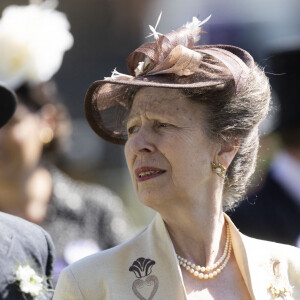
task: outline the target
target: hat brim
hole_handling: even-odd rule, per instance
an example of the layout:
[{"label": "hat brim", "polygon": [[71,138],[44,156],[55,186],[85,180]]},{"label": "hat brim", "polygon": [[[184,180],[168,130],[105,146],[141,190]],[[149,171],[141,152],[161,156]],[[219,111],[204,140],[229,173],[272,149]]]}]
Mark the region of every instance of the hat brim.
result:
[{"label": "hat brim", "polygon": [[1,84],[0,85],[0,127],[4,126],[8,121],[11,117],[15,111],[16,107],[16,97],[13,91],[12,91]]},{"label": "hat brim", "polygon": [[[242,88],[247,80],[250,70],[254,64],[253,59],[249,53],[242,49],[228,45],[212,45],[196,46],[192,49],[184,49],[181,47],[177,53],[177,47],[173,48],[163,61],[155,60],[143,67],[142,73],[136,75],[135,70],[137,70],[140,63],[145,63],[144,47],[149,46],[151,51],[151,46],[157,46],[156,42],[154,45],[144,44],[141,51],[138,49],[131,54],[127,60],[127,66],[131,75],[127,75],[114,72],[112,77],[94,82],[88,89],[85,99],[85,113],[89,124],[96,133],[107,141],[117,144],[124,144],[127,139],[126,125],[124,121],[129,110],[135,93],[139,88],[147,87],[166,88],[185,90],[190,90],[207,89],[218,86],[223,86],[230,82],[234,84],[236,93]],[[160,54],[160,47],[156,52]]]},{"label": "hat brim", "polygon": [[[182,89],[196,89],[206,87],[211,87],[220,85],[232,80],[232,77],[223,78],[222,80],[218,79],[191,83],[175,83],[170,81],[170,76],[162,75],[158,75],[156,76],[130,77],[124,76],[120,76],[120,78],[95,81],[88,89],[86,94],[84,103],[85,113],[88,123],[97,135],[112,143],[122,145],[126,143],[127,137],[127,133],[125,129],[125,124],[122,123],[130,108],[131,95],[140,88],[147,87]],[[110,126],[108,122],[114,122]]]}]

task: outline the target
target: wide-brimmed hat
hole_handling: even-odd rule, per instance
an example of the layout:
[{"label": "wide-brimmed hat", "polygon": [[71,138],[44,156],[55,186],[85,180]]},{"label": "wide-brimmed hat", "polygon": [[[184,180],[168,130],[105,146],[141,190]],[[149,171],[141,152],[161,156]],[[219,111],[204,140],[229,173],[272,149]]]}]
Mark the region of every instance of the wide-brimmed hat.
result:
[{"label": "wide-brimmed hat", "polygon": [[115,70],[111,77],[96,81],[89,87],[85,99],[85,114],[90,125],[97,134],[106,140],[116,144],[124,144],[128,138],[124,121],[130,109],[131,103],[136,91],[142,87],[150,87],[184,89],[199,89],[218,86],[231,82],[234,84],[237,93],[241,90],[248,78],[250,70],[254,65],[253,57],[246,51],[232,45],[209,45],[195,46],[202,32],[200,27],[206,20],[202,22],[194,17],[193,21],[170,33],[162,35],[153,30],[155,41],[146,43],[131,53],[127,59],[127,67],[130,75],[121,74]]},{"label": "wide-brimmed hat", "polygon": [[0,83],[0,127],[1,127],[6,124],[9,119],[10,119],[14,112],[16,107],[16,97],[14,93],[10,90]]}]

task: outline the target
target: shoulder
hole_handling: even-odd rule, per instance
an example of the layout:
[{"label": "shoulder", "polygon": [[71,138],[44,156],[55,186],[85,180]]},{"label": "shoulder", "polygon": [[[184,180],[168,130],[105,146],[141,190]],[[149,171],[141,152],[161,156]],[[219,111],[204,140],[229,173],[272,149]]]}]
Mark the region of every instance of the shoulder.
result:
[{"label": "shoulder", "polygon": [[296,299],[300,298],[300,284],[299,280],[300,276],[300,249],[293,246],[258,239],[247,236],[239,232],[232,223],[232,244],[235,258],[243,276],[256,295],[257,299],[266,299],[271,287],[275,287],[278,289],[292,291]]},{"label": "shoulder", "polygon": [[0,212],[0,219],[1,223],[5,225],[10,228],[16,228],[21,226],[22,227],[26,230],[26,229],[33,230],[37,230],[37,226],[36,226],[28,221],[19,217],[12,215],[6,213]]},{"label": "shoulder", "polygon": [[[300,256],[300,249],[294,246],[289,245],[285,244],[268,241],[254,238],[248,236],[241,233],[240,233],[244,241],[245,241],[247,245],[251,245],[251,247],[255,248],[259,251],[262,251],[262,253],[268,253],[268,254],[284,258],[285,259],[293,259],[297,257],[299,258]],[[300,259],[299,261],[299,266],[300,264]]]},{"label": "shoulder", "polygon": [[41,248],[47,248],[52,246],[52,242],[50,237],[48,233],[39,226],[16,216],[0,212],[0,226],[5,228],[10,231],[13,232],[14,238],[18,238],[19,240],[24,242],[24,244],[35,244],[41,246]]},{"label": "shoulder", "polygon": [[252,264],[259,268],[270,269],[270,272],[274,275],[279,278],[284,278],[291,283],[292,286],[296,286],[300,294],[300,284],[299,280],[300,276],[300,249],[296,247],[284,244],[267,241],[253,238],[246,236],[241,234],[243,239],[246,250],[249,255],[248,258],[250,258],[249,264]]},{"label": "shoulder", "polygon": [[[47,260],[51,260],[51,264],[54,259],[54,248],[52,240],[48,233],[43,229],[39,226],[23,219],[15,216],[0,212],[0,226],[2,234],[2,238],[8,242],[9,247],[10,251],[10,255],[18,253],[23,253],[28,256],[31,255],[33,260],[38,260],[41,264]],[[5,231],[2,230],[5,228]]]},{"label": "shoulder", "polygon": [[[40,227],[21,218],[0,212],[0,233],[1,231],[0,242],[1,246],[0,251],[0,295],[8,295],[13,298],[18,292],[15,283],[15,272],[18,265],[23,266],[28,265],[40,275],[47,278],[47,286],[51,287],[50,277],[52,274],[52,269],[54,258],[54,247],[50,236]],[[47,299],[51,297],[51,295],[47,295]]]}]

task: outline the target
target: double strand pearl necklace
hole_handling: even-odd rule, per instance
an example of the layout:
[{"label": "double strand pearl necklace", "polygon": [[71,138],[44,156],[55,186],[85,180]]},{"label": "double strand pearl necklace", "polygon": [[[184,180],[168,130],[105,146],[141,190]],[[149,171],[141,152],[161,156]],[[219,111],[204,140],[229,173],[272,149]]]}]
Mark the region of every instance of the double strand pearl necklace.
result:
[{"label": "double strand pearl necklace", "polygon": [[214,264],[210,266],[204,267],[205,266],[196,265],[190,261],[176,254],[180,266],[184,268],[189,272],[195,276],[196,278],[203,279],[211,279],[215,277],[220,274],[227,264],[230,258],[232,245],[231,247],[231,237],[229,227],[227,223],[226,224],[226,229],[227,231],[225,248],[223,254],[219,260]]}]

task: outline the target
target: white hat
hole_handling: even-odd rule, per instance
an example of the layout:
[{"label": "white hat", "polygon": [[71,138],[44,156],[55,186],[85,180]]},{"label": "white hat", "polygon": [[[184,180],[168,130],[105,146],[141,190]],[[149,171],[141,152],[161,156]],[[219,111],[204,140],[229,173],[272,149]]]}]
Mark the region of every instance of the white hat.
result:
[{"label": "white hat", "polygon": [[0,19],[0,81],[4,82],[6,86],[15,89],[25,83],[32,84],[48,81],[59,69],[62,63],[64,52],[71,48],[73,44],[73,37],[69,31],[70,25],[65,15],[55,10],[57,2],[53,0],[50,0],[37,4],[38,1],[31,1],[31,4],[24,6],[11,5],[5,8]]}]

